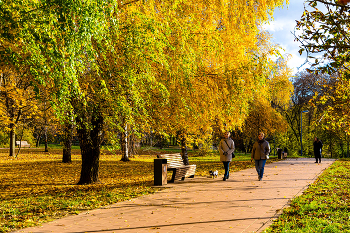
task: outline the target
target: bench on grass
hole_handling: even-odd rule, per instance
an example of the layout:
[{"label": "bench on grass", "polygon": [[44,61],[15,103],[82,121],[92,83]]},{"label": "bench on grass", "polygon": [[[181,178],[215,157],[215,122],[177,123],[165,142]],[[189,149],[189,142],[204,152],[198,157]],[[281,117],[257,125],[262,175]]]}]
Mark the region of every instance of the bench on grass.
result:
[{"label": "bench on grass", "polygon": [[173,172],[172,175],[172,179],[168,182],[173,184],[175,180],[184,180],[185,178],[186,177],[193,178],[195,173],[196,167],[196,165],[185,165],[182,158],[180,154],[179,153],[177,154],[167,154],[159,155],[156,157],[167,159],[167,168],[168,172],[169,170]]},{"label": "bench on grass", "polygon": [[21,147],[29,147],[30,149],[30,143],[29,145],[27,141],[17,141],[15,142],[16,146]]}]

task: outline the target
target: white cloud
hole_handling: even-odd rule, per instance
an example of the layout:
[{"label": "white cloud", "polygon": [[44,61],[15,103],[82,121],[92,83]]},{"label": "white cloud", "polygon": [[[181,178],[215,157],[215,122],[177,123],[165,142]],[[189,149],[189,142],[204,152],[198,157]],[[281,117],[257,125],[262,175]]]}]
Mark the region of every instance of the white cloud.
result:
[{"label": "white cloud", "polygon": [[266,30],[270,32],[280,31],[284,29],[286,25],[283,21],[273,21],[267,24],[265,24],[262,26],[264,30]]},{"label": "white cloud", "polygon": [[[263,28],[268,31],[269,31],[272,36],[271,40],[275,43],[280,45],[284,51],[281,51],[281,54],[289,54],[293,57],[288,61],[288,66],[293,69],[293,73],[297,72],[299,67],[306,61],[306,57],[304,53],[301,57],[299,54],[299,49],[300,43],[296,41],[294,35],[293,35],[296,24],[296,20],[299,20],[304,10],[304,0],[294,0],[289,2],[289,6],[282,9],[276,9],[273,18],[275,19],[269,24],[263,25]],[[304,69],[309,66],[305,66],[300,69]]]}]

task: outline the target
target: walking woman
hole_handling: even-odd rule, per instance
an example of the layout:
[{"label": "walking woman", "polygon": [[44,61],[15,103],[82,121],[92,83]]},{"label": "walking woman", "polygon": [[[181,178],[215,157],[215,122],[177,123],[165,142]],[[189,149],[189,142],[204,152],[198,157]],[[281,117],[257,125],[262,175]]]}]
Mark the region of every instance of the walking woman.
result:
[{"label": "walking woman", "polygon": [[229,166],[232,159],[232,153],[233,153],[235,149],[234,142],[230,137],[230,132],[226,132],[225,134],[224,132],[224,138],[220,140],[219,147],[220,157],[220,161],[222,161],[224,166],[225,172],[223,179],[225,182],[229,177]]},{"label": "walking woman", "polygon": [[319,138],[315,137],[313,145],[314,147],[314,154],[316,161],[315,163],[321,163],[321,154],[323,145],[321,141],[320,142]]},{"label": "walking woman", "polygon": [[254,143],[251,155],[251,161],[255,160],[255,165],[258,176],[259,181],[261,181],[263,177],[264,171],[264,167],[267,159],[270,152],[270,148],[269,144],[264,138],[264,133],[262,132],[260,132],[258,136],[258,140]]}]

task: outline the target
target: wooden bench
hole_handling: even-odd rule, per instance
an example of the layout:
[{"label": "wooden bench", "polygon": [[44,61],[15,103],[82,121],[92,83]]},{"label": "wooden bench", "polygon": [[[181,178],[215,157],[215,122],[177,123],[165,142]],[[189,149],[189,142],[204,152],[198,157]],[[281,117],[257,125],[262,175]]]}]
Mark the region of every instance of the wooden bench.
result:
[{"label": "wooden bench", "polygon": [[17,141],[15,142],[16,146],[21,147],[29,147],[30,149],[30,143],[29,145],[27,141]]},{"label": "wooden bench", "polygon": [[174,183],[175,180],[184,180],[185,178],[186,177],[193,178],[195,173],[196,167],[196,165],[184,165],[184,163],[182,158],[180,154],[176,154],[167,154],[159,155],[156,157],[167,159],[167,168],[168,172],[169,170],[173,172],[172,177],[169,183]]}]

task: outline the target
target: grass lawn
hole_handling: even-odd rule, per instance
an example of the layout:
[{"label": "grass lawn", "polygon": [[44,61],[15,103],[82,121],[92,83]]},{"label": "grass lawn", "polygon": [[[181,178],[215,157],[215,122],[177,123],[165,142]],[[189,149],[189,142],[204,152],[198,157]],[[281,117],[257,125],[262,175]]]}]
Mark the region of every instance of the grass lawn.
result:
[{"label": "grass lawn", "polygon": [[[48,144],[48,148],[49,150],[52,149],[62,149],[62,145],[58,144]],[[80,149],[80,146],[76,145],[72,145],[72,149]],[[45,148],[45,144],[40,144],[39,147],[40,149],[44,149]]]},{"label": "grass lawn", "polygon": [[[153,186],[153,160],[157,154],[163,151],[148,149],[141,155],[135,157],[129,162],[120,162],[121,155],[114,155],[103,150],[100,160],[100,184],[88,185],[76,185],[80,176],[81,159],[80,150],[72,149],[72,163],[68,164],[62,163],[62,149],[51,149],[47,153],[41,148],[24,149],[23,148],[17,158],[10,158],[7,150],[0,150],[0,232],[7,232],[22,228],[36,225],[69,215],[96,208],[143,195],[152,194],[161,188]],[[208,170],[218,170],[219,174],[223,175],[223,167],[216,152],[204,157],[198,157],[190,152],[190,164],[197,164],[196,176],[208,176]],[[231,164],[231,170],[236,171],[255,166],[250,161],[250,154],[246,155],[237,155]],[[167,150],[162,153],[169,153]],[[268,162],[273,162],[273,158]]]},{"label": "grass lawn", "polygon": [[320,232],[328,233],[345,232],[350,232],[350,160],[339,160],[334,163],[318,177],[315,183],[310,185],[308,189],[300,196],[291,201],[290,207],[284,209],[283,213],[273,225],[268,228],[265,232]]}]

